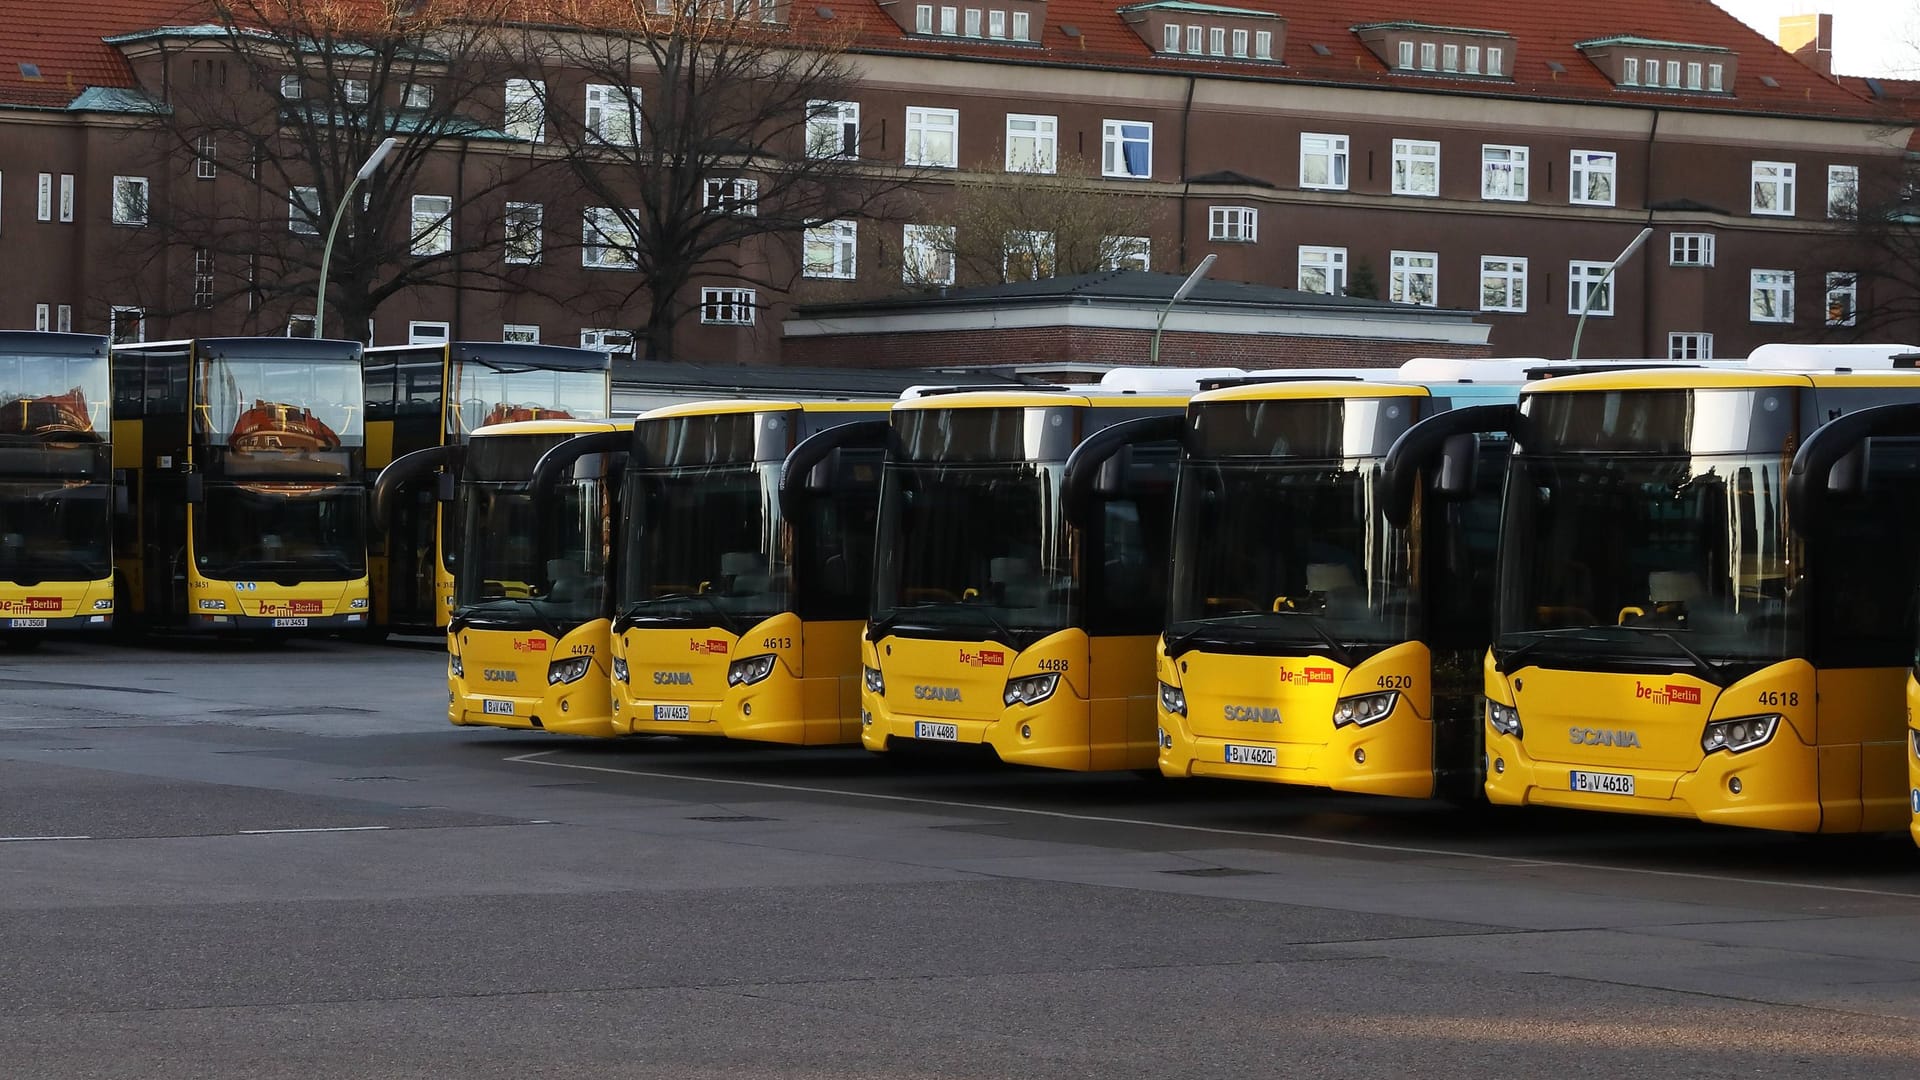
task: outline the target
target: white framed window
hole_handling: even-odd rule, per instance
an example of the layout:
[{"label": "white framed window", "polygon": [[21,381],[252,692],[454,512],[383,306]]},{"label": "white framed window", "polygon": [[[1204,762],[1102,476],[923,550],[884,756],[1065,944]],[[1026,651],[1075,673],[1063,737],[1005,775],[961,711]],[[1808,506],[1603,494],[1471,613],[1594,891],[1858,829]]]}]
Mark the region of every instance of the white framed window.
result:
[{"label": "white framed window", "polygon": [[1006,35],[1006,12],[1002,10],[990,10],[988,17],[988,37],[995,39],[1004,39]]},{"label": "white framed window", "polygon": [[1681,84],[1681,65],[1679,61],[1667,61],[1665,65],[1665,84],[1671,88],[1679,88]]},{"label": "white framed window", "polygon": [[919,107],[907,107],[906,116],[905,163],[911,165],[957,168],[957,132],[959,115],[957,110]]},{"label": "white framed window", "polygon": [[197,137],[195,145],[195,170],[197,179],[206,180],[215,179],[217,168],[217,136],[210,134],[204,134]]},{"label": "white framed window", "polygon": [[1692,90],[1701,90],[1703,85],[1703,68],[1701,62],[1689,62],[1686,66],[1686,88]]},{"label": "white framed window", "polygon": [[115,176],[113,180],[112,222],[117,225],[144,227],[148,222],[149,198],[149,183],[147,177]]},{"label": "white framed window", "polygon": [[1570,261],[1568,277],[1569,287],[1568,314],[1577,316],[1583,312],[1591,316],[1613,316],[1615,280],[1608,275],[1611,262]]},{"label": "white framed window", "polygon": [[314,315],[304,315],[296,314],[289,317],[285,333],[287,337],[298,338],[317,338],[317,321]]},{"label": "white framed window", "polygon": [[948,36],[953,36],[957,34],[958,22],[958,8],[953,6],[942,6],[940,10],[940,34]]},{"label": "white framed window", "polygon": [[408,344],[412,345],[429,344],[443,344],[450,340],[450,324],[446,322],[428,321],[411,321],[409,325]]},{"label": "white framed window", "polygon": [[701,323],[712,325],[732,325],[749,326],[755,323],[756,301],[756,290],[743,288],[702,288],[701,293]]},{"label": "white framed window", "polygon": [[1425,71],[1437,70],[1437,52],[1436,43],[1420,43],[1420,68]]},{"label": "white framed window", "polygon": [[1639,82],[1639,62],[1637,58],[1627,57],[1622,60],[1621,69],[1620,84],[1627,86],[1637,86]]},{"label": "white framed window", "polygon": [[1251,243],[1257,242],[1258,226],[1258,208],[1239,206],[1214,206],[1209,208],[1209,239],[1218,242],[1230,242]]},{"label": "white framed window", "polygon": [[1437,274],[1438,254],[1433,252],[1391,251],[1389,265],[1389,299],[1395,302],[1427,306],[1437,306]]},{"label": "white framed window", "polygon": [[1237,58],[1246,58],[1249,54],[1249,32],[1244,29],[1234,29],[1231,35],[1231,54]]},{"label": "white framed window", "polygon": [[1503,49],[1499,47],[1489,47],[1486,51],[1486,74],[1493,76],[1500,76],[1504,74],[1503,67]]},{"label": "white framed window", "polygon": [[349,104],[366,104],[369,98],[367,81],[363,79],[348,78],[343,80],[342,87],[345,101]]},{"label": "white framed window", "polygon": [[61,174],[59,189],[59,220],[64,223],[70,223],[74,221],[75,215],[75,178],[73,174]]},{"label": "white framed window", "polygon": [[1189,24],[1186,28],[1186,52],[1195,55],[1201,55],[1204,50],[1204,27]]},{"label": "white framed window", "polygon": [[1349,184],[1350,138],[1345,134],[1302,133],[1300,143],[1300,187],[1312,189],[1346,190]]},{"label": "white framed window", "polygon": [[1644,85],[1654,88],[1658,88],[1662,86],[1660,75],[1661,71],[1661,62],[1656,58],[1648,57],[1643,62]]},{"label": "white framed window", "polygon": [[1163,51],[1169,53],[1176,54],[1181,51],[1180,45],[1182,33],[1181,25],[1173,23],[1163,24]]},{"label": "white framed window", "polygon": [[1400,41],[1397,47],[1398,61],[1397,68],[1404,70],[1413,69],[1415,65],[1415,43],[1411,41]]},{"label": "white framed window", "polygon": [[727,177],[704,180],[703,206],[712,213],[742,216],[756,216],[758,180],[749,178]]},{"label": "white framed window", "polygon": [[318,235],[321,212],[318,190],[314,187],[293,187],[289,193],[289,232],[305,235]]},{"label": "white framed window", "polygon": [[1298,250],[1297,286],[1300,291],[1333,295],[1344,295],[1347,284],[1347,249],[1343,247],[1309,246],[1303,245]]},{"label": "white framed window", "polygon": [[904,284],[921,286],[932,285],[951,285],[955,279],[955,249],[956,231],[954,226],[906,224],[903,229],[902,254],[902,279]]},{"label": "white framed window", "polygon": [[815,100],[808,102],[807,141],[807,156],[811,158],[854,158],[858,157],[860,113],[858,102]]},{"label": "white framed window", "polygon": [[137,343],[145,341],[145,316],[143,308],[135,306],[115,306],[109,308],[109,338],[112,343]]},{"label": "white framed window", "polygon": [[505,86],[503,130],[511,138],[522,141],[544,142],[544,82],[540,80],[508,79]]},{"label": "white framed window", "polygon": [[1751,212],[1756,215],[1791,216],[1795,213],[1796,164],[1783,162],[1755,161],[1752,165],[1752,183]]},{"label": "white framed window", "polygon": [[44,331],[51,330],[51,308],[49,304],[41,303],[35,305],[35,331]]},{"label": "white framed window", "polygon": [[930,4],[920,4],[915,7],[915,33],[931,35],[933,31],[934,6]]},{"label": "white framed window", "polygon": [[853,279],[857,276],[857,223],[850,220],[838,220],[805,230],[803,246],[803,275],[810,278]]},{"label": "white framed window", "polygon": [[1826,291],[1825,298],[1826,326],[1854,326],[1857,319],[1858,275],[1852,272],[1830,272],[1825,275]]},{"label": "white framed window", "polygon": [[1124,270],[1151,271],[1151,239],[1144,236],[1114,236],[1103,238],[1104,255],[1103,270]]},{"label": "white framed window", "polygon": [[283,100],[292,101],[301,99],[303,95],[302,81],[299,75],[294,74],[282,75],[279,84],[279,95]]},{"label": "white framed window", "polygon": [[213,254],[210,249],[203,247],[194,247],[193,307],[202,309],[211,307],[213,302],[214,282],[214,263]]},{"label": "white framed window", "polygon": [[1254,57],[1258,59],[1272,59],[1272,43],[1273,37],[1271,31],[1261,30],[1254,33]]},{"label": "white framed window", "polygon": [[1214,56],[1225,56],[1227,51],[1226,44],[1226,33],[1224,27],[1209,28],[1208,39],[1209,53]]},{"label": "white framed window", "polygon": [[580,348],[607,352],[617,359],[623,357],[631,359],[634,352],[634,340],[632,332],[627,330],[602,328],[583,328],[580,333]]},{"label": "white framed window", "polygon": [[1470,45],[1464,47],[1463,56],[1463,69],[1466,74],[1480,74],[1481,50],[1480,46]]},{"label": "white framed window", "polygon": [[1721,92],[1723,88],[1723,64],[1708,64],[1707,72],[1706,89],[1712,92]]},{"label": "white framed window", "polygon": [[56,315],[55,330],[62,333],[73,332],[72,307],[68,304],[58,304],[56,308]]},{"label": "white framed window", "polygon": [[1857,165],[1830,165],[1827,170],[1827,216],[1831,219],[1852,219],[1857,215],[1859,170]]},{"label": "white framed window", "polygon": [[1526,202],[1529,196],[1530,148],[1523,146],[1486,144],[1481,147],[1482,195],[1483,200]]},{"label": "white framed window", "polygon": [[1526,258],[1492,255],[1482,255],[1480,261],[1480,310],[1492,312],[1524,313],[1527,309],[1527,278],[1528,262]]},{"label": "white framed window", "polygon": [[47,222],[52,220],[53,208],[53,173],[39,173],[38,178],[37,205],[36,217],[38,221]]},{"label": "white framed window", "polygon": [[1006,281],[1037,280],[1054,276],[1056,263],[1055,254],[1055,237],[1052,232],[1043,230],[1011,230],[1003,238],[1004,253],[1003,272]]},{"label": "white framed window", "polygon": [[1442,71],[1457,72],[1459,68],[1459,47],[1455,44],[1444,44],[1442,51]]},{"label": "white framed window", "polygon": [[1110,119],[1103,121],[1103,145],[1102,170],[1104,176],[1148,179],[1152,174],[1152,123]]},{"label": "white framed window", "polygon": [[1438,196],[1439,190],[1440,143],[1433,141],[1394,139],[1392,146],[1393,153],[1392,192],[1397,195]]},{"label": "white framed window", "polygon": [[1713,334],[1698,332],[1670,332],[1668,336],[1668,358],[1675,360],[1704,360],[1713,358],[1712,346]]},{"label": "white framed window", "polygon": [[515,343],[536,344],[540,343],[540,327],[536,324],[503,324],[501,338],[502,342]]},{"label": "white framed window", "polygon": [[637,251],[633,234],[622,214],[613,208],[589,207],[583,213],[582,252],[582,266],[591,268],[629,270],[637,268]]},{"label": "white framed window", "polygon": [[1670,237],[1670,266],[1712,266],[1714,262],[1714,236],[1710,233],[1675,233]]},{"label": "white framed window", "polygon": [[982,37],[983,13],[981,9],[967,8],[964,13],[964,36],[975,37]]},{"label": "white framed window", "polygon": [[1025,41],[1030,40],[1030,13],[1025,11],[1014,11],[1012,15],[1012,35],[1015,40]]},{"label": "white framed window", "polygon": [[440,195],[414,195],[411,200],[410,224],[411,230],[410,252],[418,256],[434,256],[448,254],[452,248],[452,197]]},{"label": "white framed window", "polygon": [[1053,173],[1056,167],[1057,153],[1057,120],[1056,116],[1016,114],[1008,114],[1006,121],[1006,154],[1005,167],[1008,172]]},{"label": "white framed window", "polygon": [[585,89],[585,124],[589,137],[609,145],[629,147],[638,146],[641,140],[637,119],[641,91],[636,87],[601,84],[588,84]]},{"label": "white framed window", "polygon": [[759,9],[761,22],[771,24],[779,22],[779,0],[760,0]]},{"label": "white framed window", "polygon": [[420,83],[406,83],[403,89],[402,96],[402,107],[410,109],[426,109],[431,106],[433,98],[433,88],[430,84]]},{"label": "white framed window", "polygon": [[1615,183],[1617,159],[1616,153],[1575,149],[1572,153],[1569,186],[1569,200],[1571,204],[1607,206],[1615,205]]},{"label": "white framed window", "polygon": [[541,262],[543,249],[543,204],[523,202],[508,202],[505,207],[503,241],[505,262],[512,265],[535,265]]}]

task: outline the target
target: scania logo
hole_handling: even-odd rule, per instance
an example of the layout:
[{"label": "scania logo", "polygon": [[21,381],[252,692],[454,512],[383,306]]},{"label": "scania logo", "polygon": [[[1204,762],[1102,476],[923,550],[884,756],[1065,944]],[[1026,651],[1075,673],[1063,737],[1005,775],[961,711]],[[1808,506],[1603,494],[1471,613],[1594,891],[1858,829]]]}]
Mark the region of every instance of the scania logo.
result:
[{"label": "scania logo", "polygon": [[1578,745],[1620,747],[1625,748],[1642,748],[1636,731],[1624,729],[1619,730],[1572,727],[1569,731],[1570,743]]},{"label": "scania logo", "polygon": [[654,671],[653,676],[653,682],[657,685],[692,685],[693,680],[690,672],[678,671]]},{"label": "scania logo", "polygon": [[1258,706],[1236,705],[1226,705],[1223,710],[1225,718],[1230,721],[1244,722],[1277,723],[1281,722],[1280,712],[1277,708]]},{"label": "scania logo", "polygon": [[961,694],[959,688],[931,685],[914,685],[913,694],[916,699],[934,701],[957,702],[961,700]]},{"label": "scania logo", "polygon": [[482,671],[483,680],[494,682],[517,682],[517,673],[510,669],[501,669],[487,668]]}]

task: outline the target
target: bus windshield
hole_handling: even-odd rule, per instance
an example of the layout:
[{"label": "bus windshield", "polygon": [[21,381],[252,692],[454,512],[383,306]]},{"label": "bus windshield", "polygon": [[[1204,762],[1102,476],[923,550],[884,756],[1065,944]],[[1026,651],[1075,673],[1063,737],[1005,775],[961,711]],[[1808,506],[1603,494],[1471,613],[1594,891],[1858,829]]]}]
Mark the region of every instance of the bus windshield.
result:
[{"label": "bus windshield", "polygon": [[888,463],[883,474],[876,546],[876,568],[871,623],[876,634],[904,629],[1002,642],[1019,649],[1052,632],[1078,624],[1078,604],[1061,501],[1062,463],[1021,461],[986,464]]},{"label": "bus windshield", "polygon": [[103,483],[43,481],[0,482],[0,579],[25,584],[49,580],[96,580],[106,577],[110,568],[109,486]]},{"label": "bus windshield", "polygon": [[1226,634],[1268,644],[1318,648],[1330,637],[1339,643],[1390,644],[1417,636],[1419,607],[1411,582],[1414,553],[1408,531],[1387,526],[1380,504],[1378,459],[1308,462],[1190,461],[1184,463],[1177,491],[1174,532],[1174,576],[1170,598],[1168,636]]},{"label": "bus windshield", "polygon": [[606,419],[608,411],[609,373],[605,370],[561,370],[509,365],[495,365],[471,359],[458,365],[455,391],[447,417],[451,431],[461,434],[489,424],[540,419]]},{"label": "bus windshield", "polygon": [[210,444],[240,451],[323,451],[362,445],[364,381],[359,363],[347,360],[224,358],[201,361],[196,429]]},{"label": "bus windshield", "polygon": [[741,633],[753,623],[793,609],[790,556],[776,496],[780,463],[737,463],[628,470],[624,496],[631,513],[623,550],[619,614],[628,621],[667,626],[701,627],[715,626]]},{"label": "bus windshield", "polygon": [[570,433],[543,436],[481,438],[470,444],[458,509],[461,572],[457,573],[457,603],[465,616],[483,615],[513,624],[544,626],[559,633],[605,614],[607,557],[611,530],[605,477],[596,469],[582,467],[605,459],[586,457],[563,482],[539,516],[525,484],[539,458],[551,448],[573,437]]},{"label": "bus windshield", "polygon": [[0,354],[0,442],[23,438],[30,440],[96,442],[108,435],[109,361],[105,356],[70,355]]},{"label": "bus windshield", "polygon": [[356,485],[207,483],[204,504],[194,508],[195,525],[193,541],[197,567],[204,577],[229,580],[257,577],[279,580],[350,580],[366,574],[364,490]]}]

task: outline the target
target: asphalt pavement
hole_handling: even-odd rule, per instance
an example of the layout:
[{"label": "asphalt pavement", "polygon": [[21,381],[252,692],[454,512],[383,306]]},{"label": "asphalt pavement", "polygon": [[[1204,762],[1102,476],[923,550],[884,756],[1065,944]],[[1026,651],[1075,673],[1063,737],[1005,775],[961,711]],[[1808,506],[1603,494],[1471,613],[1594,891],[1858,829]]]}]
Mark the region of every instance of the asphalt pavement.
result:
[{"label": "asphalt pavement", "polygon": [[0,659],[0,1078],[621,1077],[1129,1078],[1134,1077],[1908,1077],[1920,1075],[1920,855],[1905,837],[1800,838],[1597,815],[1447,807],[1251,785],[1044,773],[964,759],[646,739],[603,742],[447,726],[443,658],[435,642],[370,646],[315,641],[255,649],[185,641],[140,648],[76,643]]}]

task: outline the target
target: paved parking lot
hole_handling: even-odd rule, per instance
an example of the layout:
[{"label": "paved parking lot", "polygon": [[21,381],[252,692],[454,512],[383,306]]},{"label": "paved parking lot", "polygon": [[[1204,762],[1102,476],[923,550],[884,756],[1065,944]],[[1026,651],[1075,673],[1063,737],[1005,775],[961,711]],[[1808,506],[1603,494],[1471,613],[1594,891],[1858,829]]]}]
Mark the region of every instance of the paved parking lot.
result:
[{"label": "paved parking lot", "polygon": [[447,727],[442,657],[433,643],[373,647],[314,642],[279,648],[56,646],[0,665],[0,1077],[172,1078],[318,1076],[1002,1077],[1715,1076],[1907,1076],[1920,1074],[1920,854],[1903,838],[1801,839],[1587,815],[1477,811],[1233,785],[1037,773],[956,761],[646,740],[600,743]]}]

